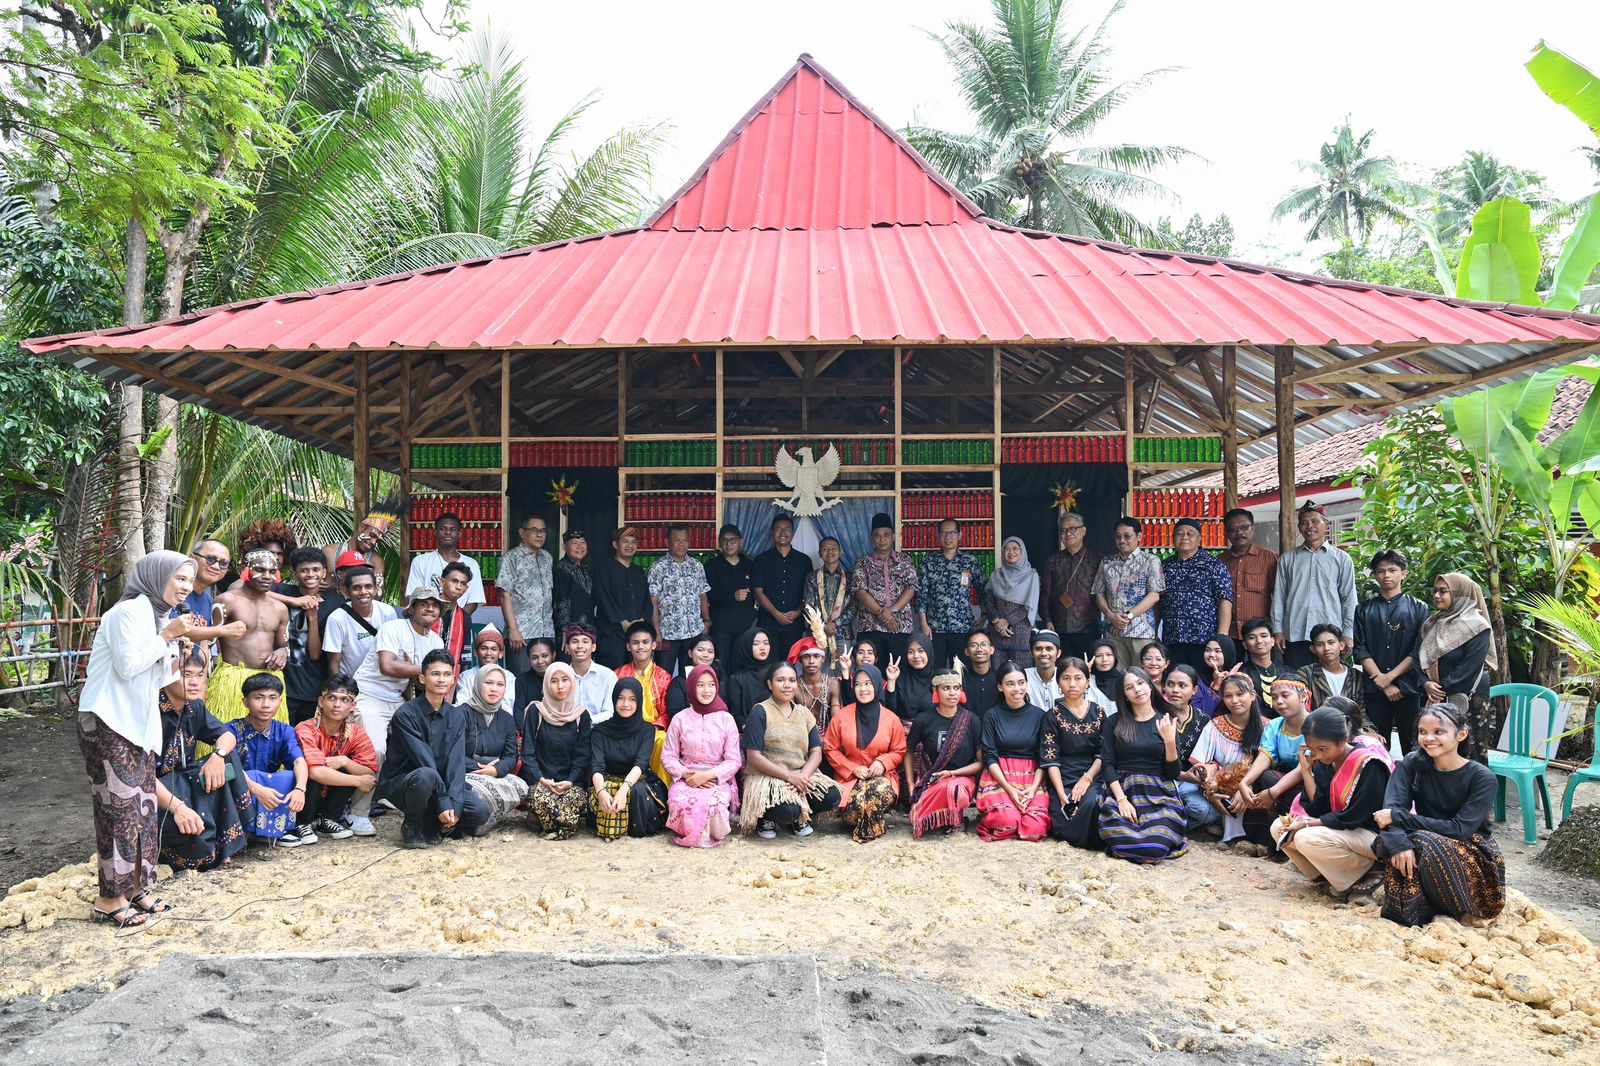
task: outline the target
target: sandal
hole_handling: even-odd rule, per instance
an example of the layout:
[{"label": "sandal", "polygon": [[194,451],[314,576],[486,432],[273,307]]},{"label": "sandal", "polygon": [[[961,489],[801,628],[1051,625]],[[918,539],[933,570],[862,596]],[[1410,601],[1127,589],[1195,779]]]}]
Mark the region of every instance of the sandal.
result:
[{"label": "sandal", "polygon": [[[146,914],[160,914],[174,909],[171,905],[160,899],[153,896],[150,892],[146,891],[130,898],[129,903]],[[148,905],[144,904],[146,900],[150,901]]]},{"label": "sandal", "polygon": [[105,912],[97,907],[92,907],[92,923],[110,923],[115,925],[120,929],[143,926],[149,919],[149,914],[130,903],[112,912]]}]

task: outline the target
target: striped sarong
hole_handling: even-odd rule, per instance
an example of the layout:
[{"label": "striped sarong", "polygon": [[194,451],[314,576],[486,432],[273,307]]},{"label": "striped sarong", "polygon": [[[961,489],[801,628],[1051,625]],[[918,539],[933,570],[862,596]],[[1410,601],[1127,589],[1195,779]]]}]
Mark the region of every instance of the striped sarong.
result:
[{"label": "striped sarong", "polygon": [[1152,863],[1177,858],[1187,851],[1184,811],[1175,783],[1151,774],[1133,773],[1121,777],[1122,790],[1139,815],[1137,821],[1131,822],[1124,818],[1109,787],[1102,791],[1098,814],[1098,831],[1110,855],[1139,863]]}]

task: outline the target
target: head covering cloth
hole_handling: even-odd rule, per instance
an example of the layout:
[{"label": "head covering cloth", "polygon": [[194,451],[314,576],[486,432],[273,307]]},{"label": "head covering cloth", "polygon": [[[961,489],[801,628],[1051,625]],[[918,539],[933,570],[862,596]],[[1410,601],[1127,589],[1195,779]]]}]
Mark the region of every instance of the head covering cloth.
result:
[{"label": "head covering cloth", "polygon": [[[1451,572],[1439,576],[1451,592],[1452,602],[1448,609],[1436,613],[1424,621],[1418,649],[1418,664],[1426,671],[1448,653],[1462,646],[1479,634],[1491,629],[1486,601],[1480,586],[1468,576],[1459,572]],[[1499,665],[1496,651],[1491,639],[1487,662],[1491,668]]]},{"label": "head covering cloth", "polygon": [[171,550],[158,550],[149,553],[135,563],[119,602],[130,600],[143,596],[149,599],[158,628],[175,604],[168,603],[165,598],[166,586],[183,566],[188,565],[192,574],[197,566],[189,556]]},{"label": "head covering cloth", "polygon": [[[1030,621],[1038,617],[1039,575],[1030,564],[1026,546],[1019,537],[1007,537],[998,556],[999,564],[990,580],[989,588],[996,597],[1026,607]],[[1020,548],[1021,559],[1015,565],[1004,561],[1004,548],[1014,543]]]},{"label": "head covering cloth", "polygon": [[[551,726],[563,726],[574,722],[586,709],[579,700],[577,675],[570,665],[560,662],[554,662],[546,669],[545,676],[544,698],[536,702],[535,706],[541,719]],[[561,700],[554,699],[551,695],[550,682],[554,677],[565,675],[571,683],[567,697]]]}]

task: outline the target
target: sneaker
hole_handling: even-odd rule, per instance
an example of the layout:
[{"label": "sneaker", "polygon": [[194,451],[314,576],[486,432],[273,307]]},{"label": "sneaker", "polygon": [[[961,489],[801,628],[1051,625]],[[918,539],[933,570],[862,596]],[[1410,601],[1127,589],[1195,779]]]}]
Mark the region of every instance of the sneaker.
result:
[{"label": "sneaker", "polygon": [[401,836],[402,846],[409,849],[425,849],[429,847],[429,843],[420,827],[408,820],[402,823]]},{"label": "sneaker", "polygon": [[285,835],[297,837],[301,845],[314,845],[320,842],[312,824],[300,824]]},{"label": "sneaker", "polygon": [[422,831],[427,844],[431,846],[442,844],[444,839],[442,827],[435,817],[427,821]]},{"label": "sneaker", "polygon": [[771,840],[777,838],[777,829],[775,824],[769,821],[763,820],[759,822],[756,835],[762,839]]},{"label": "sneaker", "polygon": [[351,818],[348,823],[350,831],[354,836],[367,837],[377,836],[377,831],[368,817],[355,816]]},{"label": "sneaker", "polygon": [[354,835],[352,828],[341,821],[327,818],[322,818],[312,823],[312,827],[319,836],[323,836],[336,840],[347,839]]},{"label": "sneaker", "polygon": [[809,837],[814,831],[813,825],[809,824],[797,824],[792,829],[793,835],[797,837]]},{"label": "sneaker", "polygon": [[267,838],[266,843],[272,848],[292,849],[301,846],[302,842],[298,834],[291,830],[284,836],[277,838]]}]

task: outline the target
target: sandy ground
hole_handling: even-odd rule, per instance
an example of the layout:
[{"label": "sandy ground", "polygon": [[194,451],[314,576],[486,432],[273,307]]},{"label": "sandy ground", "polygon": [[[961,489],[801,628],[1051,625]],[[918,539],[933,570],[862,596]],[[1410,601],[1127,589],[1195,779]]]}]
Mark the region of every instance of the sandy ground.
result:
[{"label": "sandy ground", "polygon": [[379,838],[250,855],[231,873],[187,877],[165,886],[180,916],[125,937],[82,920],[94,881],[87,863],[15,887],[0,908],[0,1002],[83,989],[108,991],[171,954],[541,951],[583,954],[808,955],[832,978],[869,966],[993,1007],[1050,1019],[1086,1011],[1147,1033],[1150,1046],[1203,1050],[1294,1050],[1294,1059],[1329,1064],[1477,1060],[1492,1046],[1500,1063],[1586,1060],[1600,1036],[1600,959],[1586,938],[1515,891],[1505,915],[1479,929],[1444,920],[1415,932],[1379,920],[1375,910],[1335,904],[1288,867],[1197,846],[1180,861],[1145,869],[1054,844],[984,844],[969,835],[912,842],[901,821],[878,843],[855,846],[831,819],[811,839],[739,840],[724,849],[688,852],[663,839],[547,843],[516,824],[485,838],[421,852],[396,851],[394,818]]},{"label": "sandy ground", "polygon": [[[683,954],[602,958],[504,952],[489,955],[453,954],[239,957],[173,955],[72,1017],[0,1015],[0,1053],[13,1033],[19,1037],[11,1062],[204,1060],[209,1066],[322,1064],[329,1061],[458,1063],[543,1062],[603,1065],[622,1062],[758,1062],[768,1066],[871,1061],[949,1064],[976,1062],[1052,1064],[1066,1055],[1089,1065],[1145,1061],[1152,1052],[1145,1032],[1083,1011],[1044,1021],[958,999],[930,986],[856,968],[840,977],[824,976],[806,956],[722,957]],[[1286,1066],[1296,1060],[1283,1050],[1219,1047],[1193,1050],[1195,1061]],[[296,1026],[282,1025],[285,1001],[298,1004]]]}]

